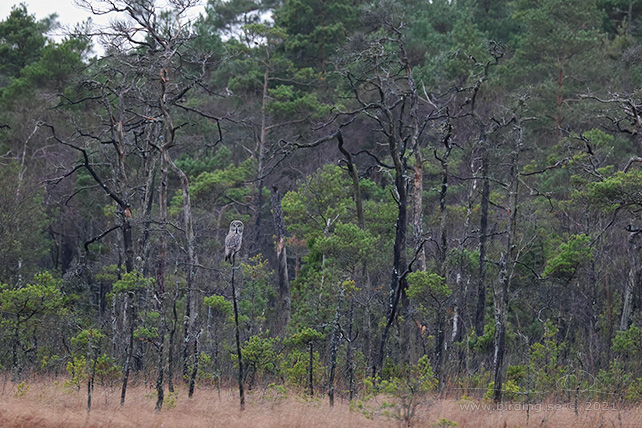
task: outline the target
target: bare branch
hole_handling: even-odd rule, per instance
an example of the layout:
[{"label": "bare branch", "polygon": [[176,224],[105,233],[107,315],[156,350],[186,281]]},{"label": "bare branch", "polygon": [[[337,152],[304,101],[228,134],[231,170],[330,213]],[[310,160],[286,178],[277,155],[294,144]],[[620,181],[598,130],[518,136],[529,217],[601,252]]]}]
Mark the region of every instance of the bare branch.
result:
[{"label": "bare branch", "polygon": [[84,163],[82,165],[90,174],[94,179],[113,200],[123,209],[129,208],[129,203],[125,201],[110,188],[99,176],[94,169],[89,159],[89,156],[86,150],[80,147],[60,139],[56,134],[55,129],[52,125],[45,123],[41,123],[40,125],[51,129],[53,138],[61,144],[72,148],[80,152],[83,156]]},{"label": "bare branch", "polygon": [[86,241],[85,241],[84,245],[85,253],[89,253],[89,245],[95,242],[100,240],[115,230],[119,229],[122,226],[119,224],[113,226],[107,230],[96,236]]}]

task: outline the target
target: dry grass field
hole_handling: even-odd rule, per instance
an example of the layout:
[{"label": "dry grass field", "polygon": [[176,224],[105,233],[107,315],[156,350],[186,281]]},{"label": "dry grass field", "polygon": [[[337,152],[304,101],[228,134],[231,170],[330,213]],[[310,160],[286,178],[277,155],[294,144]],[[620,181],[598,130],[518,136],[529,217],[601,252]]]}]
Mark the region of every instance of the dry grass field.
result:
[{"label": "dry grass field", "polygon": [[[21,387],[5,380],[0,386],[0,428],[56,427],[73,428],[85,427],[90,428],[129,427],[133,428],[266,427],[299,427],[303,428],[350,427],[395,427],[400,425],[399,421],[380,414],[367,419],[361,411],[351,410],[347,401],[337,400],[334,408],[330,409],[326,399],[310,399],[294,394],[276,399],[263,392],[249,393],[245,412],[239,411],[238,398],[234,389],[221,390],[220,398],[216,390],[200,389],[190,401],[184,388],[168,398],[162,413],[154,413],[154,395],[152,390],[141,386],[131,387],[125,406],[119,406],[119,389],[97,387],[93,395],[92,409],[89,415],[86,410],[86,393],[63,387],[61,382],[28,382]],[[507,405],[499,410],[482,402],[447,399],[429,399],[417,408],[412,425],[418,427],[433,427],[452,426],[482,428],[531,427],[589,428],[594,427],[642,427],[642,408],[620,408],[616,406],[598,403],[580,406],[578,414],[565,406],[544,403],[531,408],[528,422],[523,404]],[[370,402],[369,408],[377,408],[376,403]]]}]

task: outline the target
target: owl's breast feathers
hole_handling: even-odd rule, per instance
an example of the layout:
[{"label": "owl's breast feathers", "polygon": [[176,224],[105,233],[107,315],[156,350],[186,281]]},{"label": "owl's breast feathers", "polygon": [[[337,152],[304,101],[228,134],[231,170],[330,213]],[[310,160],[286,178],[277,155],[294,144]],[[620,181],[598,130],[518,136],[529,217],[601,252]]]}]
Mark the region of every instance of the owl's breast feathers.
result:
[{"label": "owl's breast feathers", "polygon": [[234,233],[229,233],[225,240],[225,261],[232,263],[232,259],[235,254],[240,250],[242,235]]}]

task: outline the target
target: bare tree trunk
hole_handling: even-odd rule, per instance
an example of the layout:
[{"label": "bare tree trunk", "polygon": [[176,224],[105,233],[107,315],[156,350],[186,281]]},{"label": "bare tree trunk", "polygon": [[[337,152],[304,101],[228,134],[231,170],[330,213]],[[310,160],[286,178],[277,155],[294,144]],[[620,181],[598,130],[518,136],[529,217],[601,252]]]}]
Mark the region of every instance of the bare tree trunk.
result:
[{"label": "bare tree trunk", "polygon": [[488,228],[488,211],[490,196],[490,184],[488,175],[489,171],[489,163],[486,137],[483,137],[481,144],[482,155],[481,153],[482,164],[481,168],[482,178],[482,188],[481,211],[479,237],[479,252],[478,291],[477,306],[475,320],[475,332],[477,337],[483,336],[484,331],[485,319],[486,295],[486,248]]},{"label": "bare tree trunk", "polygon": [[310,341],[309,344],[309,388],[310,396],[314,396],[313,379],[313,355],[314,357],[313,350],[313,341]]},{"label": "bare tree trunk", "polygon": [[407,247],[406,235],[407,215],[407,184],[405,176],[405,169],[404,160],[400,157],[399,152],[398,142],[393,136],[389,136],[389,151],[392,156],[395,167],[395,186],[397,201],[396,199],[398,214],[395,229],[395,238],[393,250],[393,265],[392,278],[389,291],[389,299],[387,313],[387,322],[381,337],[377,358],[372,370],[373,376],[376,375],[377,369],[381,369],[384,360],[385,346],[388,336],[390,328],[396,317],[398,310],[398,304],[400,300],[405,300],[404,297],[407,286],[407,281],[403,274],[407,269],[406,249]]},{"label": "bare tree trunk", "polygon": [[134,254],[132,233],[131,218],[131,212],[129,208],[130,207],[126,207],[121,216],[122,221],[123,241],[124,250],[125,258],[125,263],[126,271],[130,272],[134,271]]},{"label": "bare tree trunk", "polygon": [[287,250],[285,244],[285,229],[281,204],[281,198],[277,188],[272,186],[272,198],[271,198],[274,221],[276,232],[277,272],[277,289],[278,294],[276,308],[275,325],[274,333],[278,335],[283,334],[290,320],[291,304],[290,287],[287,257]]},{"label": "bare tree trunk", "polygon": [[128,338],[129,338],[126,355],[121,393],[120,406],[124,405],[126,396],[126,392],[131,368],[134,344],[134,334],[136,313],[135,306],[136,305],[133,293],[127,293],[126,302],[126,308],[129,308],[129,321]]},{"label": "bare tree trunk", "polygon": [[141,271],[146,278],[149,274],[150,261],[150,242],[149,244],[150,229],[152,222],[151,218],[154,198],[154,183],[156,178],[157,168],[157,156],[150,156],[146,159],[147,177],[144,189],[144,195],[142,205],[144,209],[143,219],[143,229],[138,242],[139,253],[143,259],[143,263]]},{"label": "bare tree trunk", "polygon": [[155,405],[155,412],[160,412],[164,401],[164,340],[165,332],[166,328],[164,320],[161,320],[161,325],[159,329],[159,335],[157,347],[158,354],[157,365],[157,378],[156,383],[157,399]]},{"label": "bare tree trunk", "polygon": [[167,373],[168,381],[168,390],[170,393],[174,393],[174,372],[175,360],[174,356],[175,350],[175,339],[178,322],[178,317],[177,312],[176,301],[179,295],[175,295],[172,304],[172,314],[173,316],[172,321],[171,328],[169,332],[168,345],[168,375]]},{"label": "bare tree trunk", "polygon": [[635,282],[635,272],[632,266],[629,271],[628,279],[625,288],[622,311],[620,322],[619,330],[623,331],[628,329],[629,324],[632,311],[632,307],[631,300]]},{"label": "bare tree trunk", "polygon": [[[373,367],[373,375],[375,374],[374,369],[377,358],[375,354],[375,345],[373,345],[372,321],[371,317],[370,306],[370,302],[369,300],[364,303],[364,314],[365,322],[364,331],[363,346],[365,350],[366,354],[366,358],[369,365],[368,367]],[[368,290],[372,289],[370,282],[368,285]]]},{"label": "bare tree trunk", "polygon": [[[125,138],[123,128],[123,124],[122,119],[117,123],[112,122],[111,130],[113,143],[117,153],[117,164],[118,184],[122,198],[116,200],[121,210],[120,215],[122,223],[123,243],[123,250],[125,257],[126,272],[132,272],[134,269],[134,248],[132,235],[131,216],[131,212],[129,198],[128,179],[126,171],[125,158]],[[121,115],[124,112],[120,111]]]},{"label": "bare tree trunk", "polygon": [[[195,249],[195,237],[193,227],[193,219],[191,209],[191,201],[189,187],[189,180],[186,174],[179,168],[175,164],[166,151],[164,153],[167,158],[167,163],[180,178],[183,201],[182,205],[184,222],[187,254],[187,264],[186,268],[187,276],[187,303],[184,327],[185,336],[183,352],[184,359],[183,374],[187,380],[187,364],[189,357],[190,344],[195,340],[196,330],[195,332],[196,319],[198,315],[197,304],[197,296],[194,283],[195,281],[196,267],[198,264],[198,258]],[[192,391],[194,387],[190,376],[189,387]],[[192,359],[195,360],[198,356],[192,353]],[[196,349],[195,346],[190,349]]]},{"label": "bare tree trunk", "polygon": [[158,352],[158,358],[156,361],[156,369],[158,370],[158,374],[156,378],[156,403],[154,406],[154,411],[158,413],[163,407],[163,403],[165,400],[164,380],[165,372],[165,320],[161,320],[161,325],[158,332],[158,343],[155,345]]},{"label": "bare tree trunk", "polygon": [[363,230],[365,230],[365,219],[363,211],[363,205],[358,174],[353,162],[350,152],[345,149],[344,144],[343,136],[340,130],[337,132],[338,148],[345,158],[347,169],[352,181],[353,193],[357,214],[357,219],[359,227]]},{"label": "bare tree trunk", "polygon": [[635,230],[629,227],[628,245],[628,251],[630,259],[630,268],[627,282],[625,288],[623,299],[623,304],[619,329],[622,331],[628,329],[632,311],[632,297],[634,292],[638,287],[640,275],[639,258],[640,247],[638,241],[640,234],[642,230]]},{"label": "bare tree trunk", "polygon": [[521,130],[518,126],[517,130],[518,134],[516,138],[511,158],[509,192],[509,217],[505,250],[501,257],[499,264],[499,273],[498,282],[494,289],[495,319],[494,352],[494,402],[502,402],[502,389],[507,320],[509,299],[508,298],[516,257],[514,245],[516,231],[517,209],[517,202],[519,183],[519,170],[518,163],[521,146]]},{"label": "bare tree trunk", "polygon": [[18,346],[20,345],[19,334],[19,325],[17,320],[16,322],[16,326],[14,330],[12,344],[12,374],[11,378],[12,382],[16,382],[16,381],[21,379],[22,373],[22,369],[19,363],[18,358]]},{"label": "bare tree trunk", "polygon": [[[451,343],[455,342],[457,340],[459,332],[459,321],[460,317],[459,312],[459,307],[456,303],[453,308],[452,327],[450,342]],[[457,277],[460,277],[459,273]]]},{"label": "bare tree trunk", "polygon": [[[474,318],[476,314],[472,312],[468,305],[469,293],[469,288],[471,281],[468,264],[464,262],[465,258],[463,252],[460,252],[458,265],[459,269],[456,280],[458,293],[459,293],[456,304],[459,308],[461,312],[457,312],[461,321],[461,328],[456,330],[460,333],[458,337],[454,334],[452,340],[455,341],[467,334],[466,328],[470,327],[473,331],[476,325],[467,323],[468,319],[472,323],[476,322]],[[474,197],[477,187],[477,179],[474,179],[470,185],[466,209],[466,213],[460,242],[463,243],[469,234],[474,201]],[[459,353],[459,361],[460,367],[467,367],[470,353],[470,347],[464,347]],[[473,175],[477,175],[474,171],[474,158],[470,165],[470,170]]]},{"label": "bare tree trunk", "polygon": [[192,398],[194,393],[195,385],[195,381],[197,376],[199,363],[200,360],[199,355],[199,334],[197,334],[193,342],[194,349],[193,352],[194,358],[192,372],[190,378],[188,394],[188,398]]},{"label": "bare tree trunk", "polygon": [[445,358],[445,329],[446,325],[445,314],[445,308],[441,302],[437,308],[436,321],[435,344],[435,375],[438,382],[438,386],[440,390],[443,388],[443,369]]},{"label": "bare tree trunk", "polygon": [[350,304],[348,324],[348,330],[346,339],[347,345],[346,358],[347,372],[348,384],[349,400],[351,403],[354,398],[355,394],[355,377],[354,356],[353,341],[357,338],[352,336],[354,316],[354,301],[351,300]]},{"label": "bare tree trunk", "polygon": [[[189,379],[188,374],[188,366],[190,343],[194,339],[196,318],[198,314],[197,307],[197,297],[194,288],[194,281],[198,259],[195,250],[195,237],[193,227],[193,219],[191,209],[191,202],[188,177],[172,160],[169,153],[169,148],[173,145],[174,131],[169,114],[167,112],[164,127],[164,139],[167,143],[162,147],[161,152],[162,162],[166,164],[165,168],[170,167],[179,177],[181,184],[183,217],[185,233],[187,256],[187,264],[186,268],[187,278],[187,301],[184,325],[183,368],[183,375],[185,380]],[[162,112],[166,112],[164,108]]]},{"label": "bare tree trunk", "polygon": [[407,287],[407,282],[403,273],[407,270],[406,251],[406,229],[407,207],[407,193],[406,184],[401,163],[397,156],[397,161],[400,166],[400,171],[397,171],[395,179],[395,187],[397,191],[397,197],[398,215],[396,225],[396,231],[393,252],[393,269],[389,295],[389,301],[387,313],[387,321],[382,334],[376,362],[373,366],[373,376],[377,374],[377,369],[381,369],[383,365],[385,350],[385,346],[388,336],[390,328],[396,317],[398,309],[398,305],[404,294]]},{"label": "bare tree trunk", "polygon": [[235,272],[236,268],[233,264],[232,269],[232,274],[231,278],[233,303],[235,326],[235,334],[238,362],[239,366],[238,377],[238,382],[240,402],[240,409],[242,412],[245,408],[245,398],[243,380],[243,363],[241,345],[240,339],[239,316],[235,283]]},{"label": "bare tree trunk", "polygon": [[157,398],[155,406],[155,411],[160,413],[164,399],[164,342],[165,330],[164,307],[163,303],[165,292],[167,245],[166,236],[166,228],[168,220],[167,208],[168,188],[168,157],[165,150],[161,150],[161,158],[160,169],[161,173],[159,199],[159,220],[160,224],[159,245],[159,250],[156,280],[155,300],[157,309],[160,314],[160,322],[158,342],[156,346],[158,352],[157,367],[157,378],[156,382]]},{"label": "bare tree trunk", "polygon": [[493,361],[494,371],[494,392],[493,396],[495,402],[502,402],[502,396],[503,368],[504,363],[505,349],[506,324],[508,300],[508,293],[510,282],[507,264],[506,255],[502,255],[499,265],[500,271],[499,273],[498,284],[495,288],[494,298],[495,302],[495,320],[494,353]]},{"label": "bare tree trunk", "polygon": [[[423,229],[423,157],[420,150],[416,148],[415,153],[415,161],[413,181],[412,202],[413,245],[414,247],[418,246],[422,241]],[[426,268],[426,257],[424,248],[420,248],[417,260],[417,269],[424,272]]]},{"label": "bare tree trunk", "polygon": [[452,128],[449,123],[444,134],[442,142],[445,147],[445,151],[441,157],[438,154],[436,148],[434,154],[435,158],[440,162],[442,171],[442,178],[441,187],[439,193],[440,221],[440,238],[439,243],[440,247],[438,265],[439,263],[439,274],[445,277],[444,267],[448,251],[448,242],[447,238],[448,234],[447,222],[446,199],[449,185],[448,181],[449,179],[448,160],[453,147],[449,143],[452,132]]},{"label": "bare tree trunk", "polygon": [[92,341],[92,336],[91,331],[88,340],[87,358],[88,370],[87,393],[87,413],[89,414],[91,409],[92,399],[92,394],[94,387],[94,383],[97,363],[98,361],[98,351],[100,347],[100,339],[96,346],[96,350],[97,351],[93,352]]},{"label": "bare tree trunk", "polygon": [[328,382],[328,394],[330,407],[334,407],[334,381],[337,362],[337,352],[339,337],[339,323],[340,305],[344,298],[344,288],[340,283],[340,292],[335,309],[335,314],[333,324],[333,329],[331,343],[331,351],[330,372]]},{"label": "bare tree trunk", "polygon": [[263,203],[264,175],[265,175],[265,149],[267,137],[267,111],[269,99],[268,88],[269,90],[269,69],[266,67],[263,78],[261,113],[261,126],[255,150],[257,157],[257,171],[256,208],[255,238],[252,245],[258,245],[262,227],[262,214],[261,210]]},{"label": "bare tree trunk", "polygon": [[[337,133],[338,148],[344,156],[349,175],[352,181],[353,195],[355,202],[357,217],[357,221],[360,228],[365,231],[365,218],[363,210],[363,201],[358,173],[353,161],[350,153],[344,146],[343,136],[340,129]],[[354,310],[354,301],[351,300],[350,304],[349,321],[347,343],[347,354],[346,359],[349,390],[349,400],[352,401],[355,393],[354,366],[354,353],[352,339],[353,320]],[[366,325],[364,335],[364,346],[367,362],[373,361],[372,356],[372,352],[370,339],[371,335],[369,307],[369,303],[366,303],[365,308]],[[365,262],[363,265],[363,274],[366,280],[368,291],[370,288],[370,276]]]}]

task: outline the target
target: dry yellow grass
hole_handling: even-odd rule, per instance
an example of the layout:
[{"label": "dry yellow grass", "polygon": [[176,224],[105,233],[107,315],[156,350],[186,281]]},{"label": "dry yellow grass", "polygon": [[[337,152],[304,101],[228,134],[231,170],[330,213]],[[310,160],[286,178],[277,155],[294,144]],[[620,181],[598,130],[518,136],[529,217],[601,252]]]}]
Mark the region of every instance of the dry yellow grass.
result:
[{"label": "dry yellow grass", "polygon": [[[479,402],[464,402],[453,400],[438,400],[427,412],[432,422],[443,418],[457,422],[459,427],[490,428],[514,427],[569,428],[642,428],[642,410],[638,407],[631,408],[605,403],[583,403],[578,406],[579,410],[576,416],[574,409],[565,404],[551,403],[540,403],[531,406],[528,419],[524,404],[503,404],[503,409],[492,409],[490,404]],[[481,407],[474,409],[470,404]]]},{"label": "dry yellow grass", "polygon": [[48,382],[27,383],[29,389],[20,396],[16,386],[8,382],[0,390],[0,428],[61,427],[69,428],[84,427],[90,428],[129,427],[133,428],[249,427],[374,427],[395,426],[394,422],[386,419],[370,420],[358,412],[350,412],[348,402],[337,401],[334,408],[330,409],[326,400],[309,400],[296,396],[275,400],[266,398],[261,392],[248,393],[245,412],[239,411],[238,390],[224,389],[219,397],[215,389],[198,389],[193,399],[188,399],[186,388],[179,389],[175,397],[166,397],[166,405],[160,413],[154,413],[155,394],[152,389],[137,386],[129,388],[126,403],[122,408],[119,404],[120,388],[109,389],[96,386],[93,396],[91,413],[87,414],[86,390],[72,391],[58,383]]},{"label": "dry yellow grass", "polygon": [[[266,427],[300,427],[304,428],[327,427],[397,427],[399,422],[380,415],[370,420],[358,411],[351,411],[347,401],[337,400],[334,408],[330,409],[326,399],[309,400],[293,394],[275,401],[258,392],[249,394],[244,413],[239,410],[237,391],[233,389],[224,389],[219,397],[215,390],[199,389],[192,400],[187,398],[187,392],[183,389],[165,402],[169,405],[160,413],[154,413],[153,390],[139,386],[130,388],[125,406],[119,406],[119,388],[95,388],[91,414],[86,413],[86,395],[84,391],[72,391],[55,382],[37,381],[29,384],[25,393],[20,394],[17,385],[7,382],[0,386],[0,428],[60,427],[69,428],[113,428],[129,427],[133,428]],[[562,428],[619,427],[642,427],[642,410],[638,408],[624,408],[596,405],[588,411],[581,405],[577,417],[573,410],[564,406],[543,404],[532,408],[528,425],[523,407],[506,405],[503,410],[471,407],[485,403],[470,401],[465,402],[449,399],[429,399],[418,408],[412,425],[419,427],[435,427],[440,419],[456,422],[459,427],[489,428],[514,427],[558,427]]]}]

